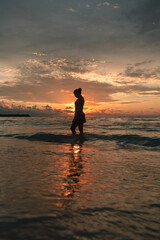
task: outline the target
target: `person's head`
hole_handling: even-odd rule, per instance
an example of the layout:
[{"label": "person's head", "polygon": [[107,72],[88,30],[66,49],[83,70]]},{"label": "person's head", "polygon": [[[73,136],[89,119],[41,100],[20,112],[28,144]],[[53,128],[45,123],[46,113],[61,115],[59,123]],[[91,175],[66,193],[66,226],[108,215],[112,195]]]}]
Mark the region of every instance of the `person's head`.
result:
[{"label": "person's head", "polygon": [[81,93],[82,89],[80,88],[76,89],[74,91],[75,98],[76,96],[77,98],[81,96]]}]

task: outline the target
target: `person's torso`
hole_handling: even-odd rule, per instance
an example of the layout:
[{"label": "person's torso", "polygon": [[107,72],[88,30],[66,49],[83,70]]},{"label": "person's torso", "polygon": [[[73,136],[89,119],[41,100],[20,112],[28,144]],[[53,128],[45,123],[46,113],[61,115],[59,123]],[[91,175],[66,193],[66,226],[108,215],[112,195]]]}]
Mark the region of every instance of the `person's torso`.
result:
[{"label": "person's torso", "polygon": [[80,109],[78,110],[83,111],[84,101],[84,100],[83,96],[80,96],[75,102],[75,109],[77,110]]}]

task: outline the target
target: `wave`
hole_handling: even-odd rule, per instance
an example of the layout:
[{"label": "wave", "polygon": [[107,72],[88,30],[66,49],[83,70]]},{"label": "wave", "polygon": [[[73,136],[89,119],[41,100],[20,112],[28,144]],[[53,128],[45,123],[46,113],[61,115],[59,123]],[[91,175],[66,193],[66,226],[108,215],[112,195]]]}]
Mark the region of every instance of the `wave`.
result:
[{"label": "wave", "polygon": [[144,137],[145,136],[135,135],[128,135],[130,134],[124,135],[120,134],[110,135],[103,135],[95,134],[91,134],[93,138],[102,140],[115,141],[121,144],[132,144],[144,146],[149,147],[155,147],[160,146],[160,138]]},{"label": "wave", "polygon": [[24,139],[32,141],[42,141],[46,142],[63,143],[74,143],[79,142],[81,143],[85,141],[116,141],[118,145],[119,144],[126,146],[131,144],[138,145],[146,147],[159,147],[160,145],[160,138],[146,137],[138,135],[125,135],[119,134],[109,135],[95,134],[87,133],[83,135],[68,135],[60,134],[42,133],[37,133],[31,136],[23,135],[10,134],[6,135],[1,135],[1,137],[13,137],[19,139]]},{"label": "wave", "polygon": [[16,136],[16,138],[21,139],[26,139],[32,141],[43,141],[47,142],[64,143],[71,143],[77,140],[85,140],[83,141],[88,140],[83,136],[85,135],[68,135],[58,134],[42,133],[36,133],[36,134],[29,136]]}]

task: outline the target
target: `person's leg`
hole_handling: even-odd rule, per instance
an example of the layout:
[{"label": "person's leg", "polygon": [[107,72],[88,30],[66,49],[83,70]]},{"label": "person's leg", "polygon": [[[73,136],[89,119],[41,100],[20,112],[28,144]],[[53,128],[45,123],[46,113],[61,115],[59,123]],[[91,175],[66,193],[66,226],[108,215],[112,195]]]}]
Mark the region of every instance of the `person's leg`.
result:
[{"label": "person's leg", "polygon": [[72,134],[76,134],[76,131],[75,130],[77,126],[77,123],[73,122],[72,123],[71,128],[70,128],[72,132]]},{"label": "person's leg", "polygon": [[83,131],[83,123],[82,123],[78,125],[79,130],[82,135]]}]

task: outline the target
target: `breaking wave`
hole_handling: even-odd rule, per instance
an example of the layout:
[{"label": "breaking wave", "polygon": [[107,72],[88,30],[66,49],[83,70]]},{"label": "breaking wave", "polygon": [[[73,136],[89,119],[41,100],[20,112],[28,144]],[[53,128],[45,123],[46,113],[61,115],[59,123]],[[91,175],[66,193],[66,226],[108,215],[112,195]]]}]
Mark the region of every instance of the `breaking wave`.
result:
[{"label": "breaking wave", "polygon": [[87,133],[83,135],[68,135],[60,134],[42,133],[37,133],[31,136],[23,135],[10,134],[6,135],[1,135],[1,137],[13,137],[19,139],[24,139],[32,141],[40,141],[58,143],[74,143],[78,142],[91,141],[91,142],[96,141],[115,141],[119,144],[126,145],[131,144],[138,145],[146,147],[159,147],[160,145],[160,138],[154,137],[147,137],[139,135],[133,135],[125,134],[127,135],[119,134],[107,135]]}]

